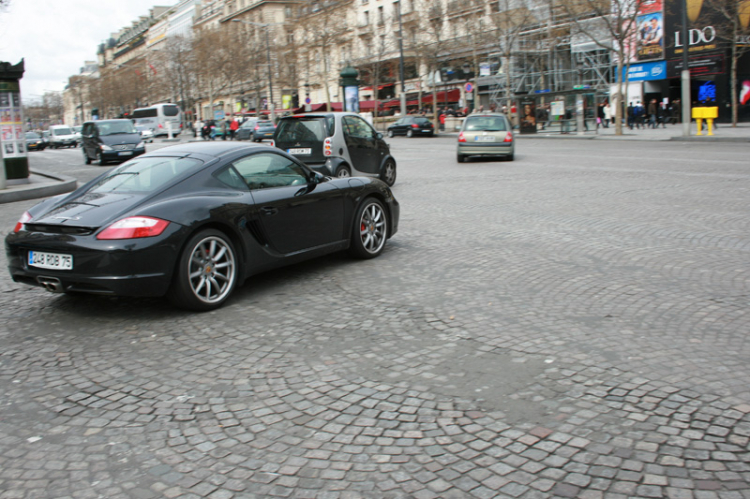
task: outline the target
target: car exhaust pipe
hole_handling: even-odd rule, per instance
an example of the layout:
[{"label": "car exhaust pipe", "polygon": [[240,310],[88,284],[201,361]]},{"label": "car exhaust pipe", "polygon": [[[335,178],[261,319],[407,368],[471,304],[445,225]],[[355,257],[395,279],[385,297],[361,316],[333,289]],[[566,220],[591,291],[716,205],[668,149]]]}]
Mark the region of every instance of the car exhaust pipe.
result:
[{"label": "car exhaust pipe", "polygon": [[41,276],[37,278],[37,282],[43,286],[47,291],[55,293],[63,293],[64,290],[60,281],[58,278]]}]

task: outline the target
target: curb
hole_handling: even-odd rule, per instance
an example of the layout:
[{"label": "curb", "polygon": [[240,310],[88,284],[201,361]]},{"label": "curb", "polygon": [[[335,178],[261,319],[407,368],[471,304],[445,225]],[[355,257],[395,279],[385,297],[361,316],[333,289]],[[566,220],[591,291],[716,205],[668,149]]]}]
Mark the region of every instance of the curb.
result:
[{"label": "curb", "polygon": [[59,174],[53,174],[48,172],[36,171],[29,172],[38,177],[43,177],[43,180],[26,184],[18,184],[0,191],[0,204],[9,203],[19,201],[46,197],[71,192],[77,188],[77,179]]}]

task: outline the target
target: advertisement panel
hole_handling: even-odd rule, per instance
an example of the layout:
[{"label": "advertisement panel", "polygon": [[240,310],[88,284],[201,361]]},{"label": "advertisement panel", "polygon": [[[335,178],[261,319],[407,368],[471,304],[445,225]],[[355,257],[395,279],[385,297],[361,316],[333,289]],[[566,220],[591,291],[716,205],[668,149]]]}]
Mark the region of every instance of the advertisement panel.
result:
[{"label": "advertisement panel", "polygon": [[662,12],[655,12],[637,16],[637,57],[639,61],[662,59],[664,56],[664,21]]},{"label": "advertisement panel", "polygon": [[624,81],[625,76],[627,75],[627,80],[631,82],[644,81],[649,81],[662,80],[667,78],[667,65],[666,61],[654,61],[656,62],[640,63],[631,64],[628,68],[623,67],[622,76]]},{"label": "advertisement panel", "polygon": [[670,59],[682,57],[684,45],[688,45],[688,54],[695,55],[726,48],[728,38],[726,33],[719,32],[726,23],[722,23],[721,15],[710,8],[710,3],[702,0],[686,0],[687,6],[688,28],[688,39],[686,44],[681,35],[682,24],[681,20],[682,12],[681,6],[682,2],[672,1],[668,3],[668,7],[665,11],[665,19],[666,57]]}]

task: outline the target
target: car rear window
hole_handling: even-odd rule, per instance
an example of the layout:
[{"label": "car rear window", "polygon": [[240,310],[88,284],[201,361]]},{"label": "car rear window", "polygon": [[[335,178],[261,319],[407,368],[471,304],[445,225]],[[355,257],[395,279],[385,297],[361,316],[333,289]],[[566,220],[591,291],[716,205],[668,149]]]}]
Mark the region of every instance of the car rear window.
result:
[{"label": "car rear window", "polygon": [[287,142],[303,143],[304,142],[322,142],[327,136],[324,118],[318,118],[304,119],[286,119],[281,121],[277,129],[277,141],[286,143]]},{"label": "car rear window", "polygon": [[464,130],[471,131],[507,131],[507,121],[502,117],[496,116],[481,116],[471,117],[466,118]]},{"label": "car rear window", "polygon": [[418,124],[429,124],[430,122],[427,118],[419,117],[414,119],[414,122]]},{"label": "car rear window", "polygon": [[55,128],[51,129],[53,135],[59,136],[68,135],[72,135],[73,133],[71,129],[66,127],[67,128]]},{"label": "car rear window", "polygon": [[88,193],[131,192],[149,193],[157,189],[189,170],[203,163],[193,158],[155,157],[142,157],[131,160],[112,170],[89,189]]}]

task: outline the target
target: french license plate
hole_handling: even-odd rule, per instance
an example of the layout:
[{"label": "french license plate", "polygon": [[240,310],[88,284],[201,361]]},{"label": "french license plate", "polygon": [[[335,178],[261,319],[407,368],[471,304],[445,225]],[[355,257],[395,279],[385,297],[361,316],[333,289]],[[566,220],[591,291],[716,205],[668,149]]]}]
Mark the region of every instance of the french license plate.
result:
[{"label": "french license plate", "polygon": [[118,156],[127,156],[132,155],[132,151],[121,151],[123,152],[118,152]]},{"label": "french license plate", "polygon": [[482,142],[495,142],[495,137],[493,136],[476,136],[475,139],[475,141]]},{"label": "french license plate", "polygon": [[296,155],[307,155],[311,154],[311,148],[295,148],[291,149],[286,150],[289,154]]},{"label": "french license plate", "polygon": [[73,270],[73,260],[72,255],[49,253],[34,251],[29,251],[28,256],[28,265],[40,268],[60,270]]}]

